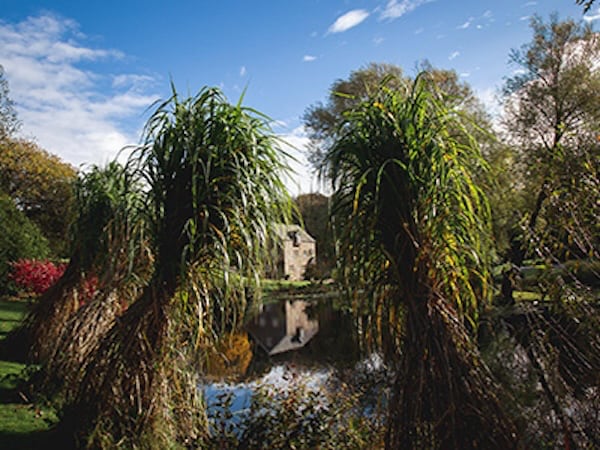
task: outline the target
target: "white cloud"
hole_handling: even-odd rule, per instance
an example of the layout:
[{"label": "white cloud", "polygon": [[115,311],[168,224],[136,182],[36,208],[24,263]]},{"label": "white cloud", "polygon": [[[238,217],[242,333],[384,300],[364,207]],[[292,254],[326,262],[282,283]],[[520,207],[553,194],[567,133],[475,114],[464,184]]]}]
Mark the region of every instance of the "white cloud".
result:
[{"label": "white cloud", "polygon": [[530,19],[530,16],[521,16],[519,19],[519,21],[526,21]]},{"label": "white cloud", "polygon": [[426,30],[422,27],[421,27],[417,29],[416,29],[414,33],[416,35],[423,33]]},{"label": "white cloud", "polygon": [[303,58],[303,62],[311,62],[316,60],[317,58],[316,56],[310,55],[304,55]]},{"label": "white cloud", "polygon": [[240,77],[244,77],[246,75],[247,71],[247,70],[245,66],[242,66],[240,69]]},{"label": "white cloud", "polygon": [[482,29],[483,27],[482,22],[485,26],[495,21],[493,14],[491,10],[486,10],[482,15],[477,17],[471,16],[462,24],[456,27],[457,29],[461,29],[463,30],[469,28],[475,24],[475,29]]},{"label": "white cloud", "polygon": [[387,19],[392,20],[399,18],[404,15],[412,11],[423,4],[428,3],[436,0],[389,0],[380,15],[380,19],[383,20]]},{"label": "white cloud", "polygon": [[461,72],[459,76],[463,78],[467,78],[470,77],[471,73],[469,72]]},{"label": "white cloud", "polygon": [[283,140],[285,144],[283,150],[287,152],[290,156],[288,163],[293,172],[288,177],[284,177],[285,184],[292,195],[296,196],[302,193],[308,193],[318,191],[323,191],[322,186],[319,185],[316,174],[312,173],[311,167],[307,159],[309,139],[303,126],[299,126],[287,132],[283,132],[280,136]]},{"label": "white cloud", "polygon": [[337,18],[335,22],[329,27],[328,32],[331,33],[337,33],[346,31],[358,25],[364,21],[369,15],[368,11],[361,9],[353,10],[348,12]]},{"label": "white cloud", "polygon": [[459,51],[455,51],[449,55],[448,59],[451,61],[460,56],[460,52]]},{"label": "white cloud", "polygon": [[373,43],[377,46],[384,42],[386,40],[382,37],[377,37],[373,39]]},{"label": "white cloud", "polygon": [[595,15],[587,15],[587,14],[583,16],[583,20],[587,22],[592,22],[600,19],[600,8],[598,8]]},{"label": "white cloud", "polygon": [[135,74],[119,74],[114,76],[113,77],[112,86],[115,88],[130,88],[138,90],[144,89],[151,86],[155,84],[155,78],[151,76],[147,75]]},{"label": "white cloud", "polygon": [[493,87],[482,89],[475,89],[476,95],[483,104],[487,112],[491,114],[493,118],[493,123],[496,124],[499,116],[501,112],[501,108],[497,88]]},{"label": "white cloud", "polygon": [[[75,165],[107,162],[115,157],[121,148],[138,140],[139,123],[131,126],[132,122],[139,122],[145,109],[156,100],[158,96],[149,94],[148,90],[156,81],[151,75],[128,73],[104,75],[92,69],[96,61],[123,59],[123,52],[111,49],[94,48],[85,45],[86,36],[80,32],[77,23],[71,20],[50,15],[28,18],[18,23],[0,22],[0,59],[10,84],[11,94],[23,124],[22,135],[35,139],[42,147]],[[82,68],[81,62],[86,62],[87,69]],[[131,123],[124,127],[123,122]]]},{"label": "white cloud", "polygon": [[523,8],[528,7],[532,7],[537,5],[537,1],[529,1],[525,3],[521,6]]},{"label": "white cloud", "polygon": [[461,25],[456,28],[458,29],[465,29],[469,28],[472,23],[474,19],[474,17],[469,17],[466,22],[465,22]]}]

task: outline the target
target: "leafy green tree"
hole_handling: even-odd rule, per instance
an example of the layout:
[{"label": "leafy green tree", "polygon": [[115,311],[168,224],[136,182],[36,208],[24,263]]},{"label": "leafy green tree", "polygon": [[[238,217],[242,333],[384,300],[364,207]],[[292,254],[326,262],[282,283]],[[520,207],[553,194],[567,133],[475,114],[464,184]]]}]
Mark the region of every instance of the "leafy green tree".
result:
[{"label": "leafy green tree", "polygon": [[[519,50],[513,51],[511,58],[521,69],[520,73],[508,79],[505,89],[507,142],[517,150],[517,158],[514,171],[520,179],[523,202],[515,204],[516,221],[509,256],[514,269],[505,273],[502,288],[504,302],[515,306],[504,310],[501,329],[507,330],[528,359],[528,365],[543,393],[541,407],[528,409],[529,416],[537,418],[529,423],[548,430],[557,426],[548,420],[548,408],[561,426],[561,435],[547,440],[557,445],[564,443],[570,448],[597,447],[599,430],[597,420],[585,417],[598,415],[598,405],[584,393],[587,388],[600,386],[600,349],[599,318],[595,307],[596,297],[589,286],[582,285],[564,260],[586,258],[590,268],[598,261],[599,230],[597,211],[600,200],[600,147],[598,141],[600,105],[600,75],[596,66],[600,53],[600,40],[590,27],[570,20],[561,21],[553,14],[547,23],[537,16],[532,19],[533,39]],[[542,259],[546,268],[535,284],[542,301],[531,305],[515,304],[514,292],[515,284],[511,276],[527,257]],[[587,414],[572,414],[572,407],[576,402]],[[534,435],[544,434],[542,429],[527,431]]]},{"label": "leafy green tree", "polygon": [[308,194],[301,194],[295,200],[296,205],[301,216],[304,225],[308,233],[315,238],[317,251],[317,264],[315,276],[320,277],[329,276],[334,265],[335,261],[335,244],[332,229],[329,218],[329,197],[319,193],[312,193]]},{"label": "leafy green tree", "polygon": [[10,138],[0,139],[0,189],[11,197],[19,209],[40,228],[49,241],[54,254],[58,256],[68,256],[68,246],[67,237],[71,220],[74,195],[72,185],[76,178],[76,172],[74,168],[57,157],[43,150],[33,142]]},{"label": "leafy green tree", "polygon": [[[233,331],[246,306],[245,288],[257,282],[262,272],[266,256],[268,239],[272,238],[274,224],[290,221],[291,201],[280,176],[284,168],[276,137],[269,128],[267,118],[249,108],[230,104],[218,89],[204,88],[193,98],[181,99],[176,94],[157,109],[146,126],[145,143],[131,156],[130,165],[136,166],[148,187],[147,211],[155,260],[153,274],[149,283],[103,339],[88,365],[77,398],[68,410],[63,424],[69,429],[75,429],[92,446],[111,446],[119,442],[129,447],[140,444],[144,437],[152,439],[150,446],[163,448],[178,440],[189,442],[200,438],[203,432],[194,421],[192,400],[198,397],[195,375],[190,378],[185,391],[178,368],[188,356],[195,371],[201,370],[202,348],[215,337]],[[168,404],[169,395],[176,395],[183,404]]]},{"label": "leafy green tree", "polygon": [[331,178],[333,219],[340,230],[341,278],[355,302],[354,310],[368,318],[366,333],[378,340],[397,370],[389,412],[386,448],[513,448],[515,443],[514,427],[502,411],[493,383],[484,369],[468,329],[476,324],[479,309],[489,298],[489,211],[485,196],[474,180],[474,173],[486,165],[457,108],[448,105],[445,94],[434,89],[425,72],[402,90],[384,85],[348,112],[326,154],[326,172]]},{"label": "leafy green tree", "polygon": [[16,208],[13,201],[5,194],[0,191],[0,295],[6,294],[8,287],[8,277],[10,270],[10,263],[23,258],[43,258],[48,256],[49,250],[47,241],[43,236],[37,226],[30,221],[20,210]]},{"label": "leafy green tree", "polygon": [[[555,14],[547,24],[539,17],[532,18],[533,40],[511,53],[511,59],[522,72],[508,79],[505,88],[505,126],[508,131],[507,141],[518,150],[515,171],[522,170],[522,190],[525,195],[524,209],[518,212],[523,229],[513,231],[510,259],[514,266],[521,266],[526,256],[534,256],[545,244],[536,240],[543,236],[555,234],[557,229],[566,225],[563,221],[572,219],[578,222],[579,234],[586,234],[578,240],[592,242],[597,221],[589,216],[587,209],[571,208],[560,213],[557,200],[570,190],[571,204],[575,192],[582,204],[599,198],[593,187],[598,178],[597,137],[599,132],[600,104],[600,74],[594,65],[600,56],[600,40],[590,27],[570,20],[560,22]],[[511,288],[505,288],[506,301],[513,302]],[[588,244],[586,253],[594,250]]]},{"label": "leafy green tree", "polygon": [[347,79],[338,79],[331,86],[329,96],[326,103],[319,102],[309,107],[304,114],[303,119],[310,141],[309,161],[315,169],[321,168],[324,156],[323,150],[335,140],[339,124],[343,118],[344,112],[348,110],[369,96],[383,80],[389,78],[394,87],[401,88],[406,82],[402,69],[396,65],[371,63],[365,67],[352,72]]},{"label": "leafy green tree", "polygon": [[[400,92],[404,91],[411,81],[411,77],[407,76],[400,67],[391,64],[372,63],[350,73],[347,79],[338,79],[332,84],[328,98],[325,103],[319,102],[309,107],[304,114],[303,119],[310,141],[309,161],[316,170],[322,169],[324,156],[323,149],[327,148],[338,137],[339,125],[343,120],[345,112],[365,100],[378,89],[379,85],[385,81],[389,88]],[[435,89],[443,95],[446,102],[460,109],[477,118],[477,122],[483,127],[489,120],[482,106],[466,83],[460,81],[456,71],[435,68],[426,61],[419,65],[421,71],[428,72],[427,85]]]}]

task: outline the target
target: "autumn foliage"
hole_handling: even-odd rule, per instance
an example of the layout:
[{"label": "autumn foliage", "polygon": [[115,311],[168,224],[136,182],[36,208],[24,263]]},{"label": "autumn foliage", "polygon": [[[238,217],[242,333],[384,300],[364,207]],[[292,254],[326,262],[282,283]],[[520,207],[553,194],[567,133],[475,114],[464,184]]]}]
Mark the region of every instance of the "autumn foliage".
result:
[{"label": "autumn foliage", "polygon": [[22,259],[13,263],[10,277],[18,287],[26,292],[39,295],[43,293],[62,276],[67,264],[54,264],[53,262],[45,260]]}]

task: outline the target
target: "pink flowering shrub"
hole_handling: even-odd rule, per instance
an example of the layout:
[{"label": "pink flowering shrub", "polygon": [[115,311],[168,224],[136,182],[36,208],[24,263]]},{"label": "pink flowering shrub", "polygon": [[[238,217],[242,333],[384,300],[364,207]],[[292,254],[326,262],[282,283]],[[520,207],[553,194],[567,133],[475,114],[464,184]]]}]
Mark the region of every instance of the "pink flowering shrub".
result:
[{"label": "pink flowering shrub", "polygon": [[39,295],[43,293],[62,276],[67,264],[55,264],[47,260],[21,259],[11,264],[11,272],[10,277],[17,287],[27,292]]}]

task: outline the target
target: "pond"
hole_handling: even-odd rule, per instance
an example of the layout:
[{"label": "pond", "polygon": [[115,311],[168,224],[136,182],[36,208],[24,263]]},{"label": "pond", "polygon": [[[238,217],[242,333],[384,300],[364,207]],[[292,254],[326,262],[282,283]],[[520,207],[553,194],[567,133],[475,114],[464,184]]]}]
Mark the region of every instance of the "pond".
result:
[{"label": "pond", "polygon": [[387,372],[378,354],[361,359],[351,315],[335,307],[332,299],[307,300],[294,296],[266,303],[246,325],[247,337],[251,343],[252,358],[244,371],[235,378],[214,378],[202,386],[213,433],[220,435],[229,435],[237,439],[249,429],[265,422],[288,420],[304,424],[308,418],[319,418],[319,422],[341,421],[350,423],[349,415],[361,417],[369,421],[382,419],[377,414],[387,388]]}]

